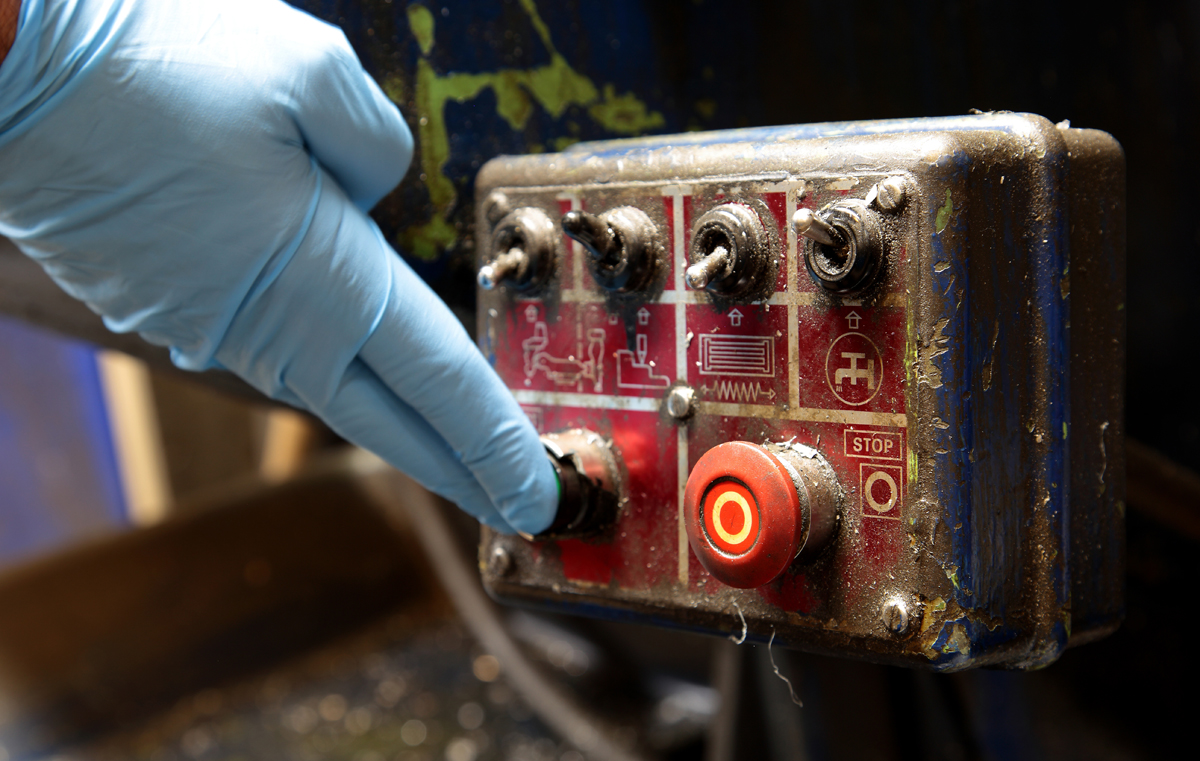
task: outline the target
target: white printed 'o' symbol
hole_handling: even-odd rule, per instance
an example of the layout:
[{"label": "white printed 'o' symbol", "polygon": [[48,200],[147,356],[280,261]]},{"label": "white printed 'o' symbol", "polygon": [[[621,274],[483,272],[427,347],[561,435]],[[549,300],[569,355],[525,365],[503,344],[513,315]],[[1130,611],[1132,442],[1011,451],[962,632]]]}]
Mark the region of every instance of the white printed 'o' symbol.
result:
[{"label": "white printed 'o' symbol", "polygon": [[[740,545],[748,536],[751,530],[752,518],[751,507],[743,496],[731,490],[723,493],[714,501],[712,518],[715,530],[720,538],[732,546]],[[738,533],[732,534],[725,528],[721,518],[721,510],[726,503],[731,501],[740,506],[743,514],[743,522],[742,527]]]},{"label": "white printed 'o' symbol", "polygon": [[[899,490],[897,484],[890,474],[885,471],[874,471],[867,479],[864,486],[865,497],[870,507],[877,512],[886,513],[894,507],[899,497]],[[884,502],[877,502],[873,493],[873,486],[880,480],[884,481],[889,489],[889,498]]]}]

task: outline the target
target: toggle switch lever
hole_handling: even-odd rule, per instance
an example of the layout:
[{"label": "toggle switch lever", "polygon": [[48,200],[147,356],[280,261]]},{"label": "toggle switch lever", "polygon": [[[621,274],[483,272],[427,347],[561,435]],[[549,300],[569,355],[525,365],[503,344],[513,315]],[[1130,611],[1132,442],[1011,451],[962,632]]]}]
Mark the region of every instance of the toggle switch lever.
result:
[{"label": "toggle switch lever", "polygon": [[657,228],[645,213],[634,207],[624,206],[615,208],[598,215],[579,210],[570,211],[562,217],[561,224],[564,233],[581,244],[589,255],[588,262],[595,281],[605,290],[616,293],[628,293],[647,289],[654,281],[661,268],[662,248]]},{"label": "toggle switch lever", "polygon": [[565,233],[584,247],[596,263],[612,266],[618,263],[621,257],[621,246],[615,232],[607,221],[596,215],[579,210],[573,210],[563,216],[561,224]]},{"label": "toggle switch lever", "polygon": [[734,259],[731,253],[725,246],[717,245],[714,250],[698,262],[687,268],[685,275],[688,285],[694,289],[699,290],[705,289],[711,282],[723,279],[732,274]]},{"label": "toggle switch lever", "polygon": [[493,290],[504,281],[520,283],[527,279],[527,275],[530,265],[530,257],[521,249],[515,247],[498,256],[491,262],[482,266],[478,274],[478,284],[486,290]]},{"label": "toggle switch lever", "polygon": [[833,246],[840,249],[844,246],[841,234],[823,217],[806,208],[802,208],[797,210],[793,217],[793,225],[797,234],[828,246]]}]

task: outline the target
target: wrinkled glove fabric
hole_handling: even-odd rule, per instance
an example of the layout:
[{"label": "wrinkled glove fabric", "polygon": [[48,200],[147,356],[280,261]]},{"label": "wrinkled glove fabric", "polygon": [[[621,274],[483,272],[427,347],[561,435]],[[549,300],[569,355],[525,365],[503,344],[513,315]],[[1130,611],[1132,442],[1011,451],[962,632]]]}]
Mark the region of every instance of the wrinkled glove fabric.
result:
[{"label": "wrinkled glove fabric", "polygon": [[184,369],[226,368],[272,397],[313,412],[348,440],[367,448],[494,528],[536,532],[549,525],[557,498],[555,478],[530,423],[449,310],[392,250],[366,212],[406,173],[413,141],[400,113],[363,69],[341,31],[275,0],[24,0],[16,40],[0,71],[0,231],[40,264],[62,288],[101,315],[114,332],[136,331],[153,343],[170,347],[173,361]]}]

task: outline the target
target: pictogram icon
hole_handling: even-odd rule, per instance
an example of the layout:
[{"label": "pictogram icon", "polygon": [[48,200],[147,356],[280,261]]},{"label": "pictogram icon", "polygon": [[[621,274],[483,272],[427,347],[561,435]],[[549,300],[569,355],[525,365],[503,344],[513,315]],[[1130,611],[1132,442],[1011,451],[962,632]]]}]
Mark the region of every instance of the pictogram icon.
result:
[{"label": "pictogram icon", "polygon": [[648,338],[646,334],[636,334],[636,353],[626,349],[618,350],[615,354],[617,361],[617,386],[621,388],[644,389],[666,389],[670,384],[670,377],[654,374],[655,362],[648,358]]},{"label": "pictogram icon", "polygon": [[903,470],[901,466],[885,465],[863,462],[860,466],[860,488],[863,516],[871,517],[899,519],[903,500]]},{"label": "pictogram icon", "polygon": [[831,344],[826,356],[826,374],[829,387],[840,401],[850,406],[861,406],[874,398],[882,384],[884,373],[883,358],[872,340],[861,333],[850,332],[840,336]]},{"label": "pictogram icon", "polygon": [[540,321],[534,324],[534,335],[522,341],[526,385],[530,384],[535,376],[540,373],[559,386],[581,385],[585,379],[593,382],[593,391],[599,393],[603,391],[603,364],[605,333],[599,329],[589,330],[587,336],[587,359],[574,356],[562,357],[553,355],[547,350],[550,344],[548,325]]},{"label": "pictogram icon", "polygon": [[773,377],[775,373],[774,352],[774,340],[767,336],[733,336],[706,334],[700,336],[700,374],[705,375],[723,375],[753,377]]}]

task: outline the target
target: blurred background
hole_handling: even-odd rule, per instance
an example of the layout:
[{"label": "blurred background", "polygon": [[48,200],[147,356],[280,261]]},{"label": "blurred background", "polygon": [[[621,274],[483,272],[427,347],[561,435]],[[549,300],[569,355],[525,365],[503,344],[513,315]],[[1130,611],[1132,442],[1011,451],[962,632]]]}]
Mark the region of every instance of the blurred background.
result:
[{"label": "blurred background", "polygon": [[[1196,377],[1200,214],[1189,210],[1200,194],[1200,2],[973,2],[584,0],[298,0],[294,4],[341,27],[418,136],[418,152],[408,177],[374,212],[394,244],[473,329],[473,176],[495,154],[558,151],[580,140],[760,125],[959,114],[971,109],[1027,111],[1112,133],[1125,148],[1128,165],[1128,365],[1125,369],[1129,458],[1127,618],[1119,632],[1035,674],[989,671],[937,675],[746,646],[666,631],[495,608],[463,584],[474,579],[476,526],[300,413],[271,405],[231,376],[176,372],[163,353],[134,337],[108,335],[96,317],[61,293],[8,243],[0,243],[0,475],[0,759],[344,759],[351,761],[601,758],[585,734],[598,731],[630,757],[817,759],[1158,758],[1188,741],[1199,661],[1189,648],[1200,621],[1191,588],[1200,562],[1200,405],[1187,392]],[[566,728],[542,709],[549,699],[576,707]],[[778,674],[788,677],[804,707],[795,706]]]}]

